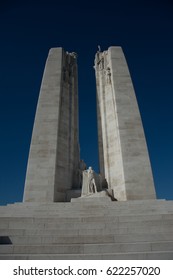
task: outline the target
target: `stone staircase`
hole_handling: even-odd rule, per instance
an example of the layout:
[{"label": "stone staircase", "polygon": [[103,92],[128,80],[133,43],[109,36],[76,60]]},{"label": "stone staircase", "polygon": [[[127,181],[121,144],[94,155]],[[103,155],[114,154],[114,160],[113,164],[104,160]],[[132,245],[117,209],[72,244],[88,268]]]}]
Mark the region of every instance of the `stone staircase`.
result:
[{"label": "stone staircase", "polygon": [[123,202],[111,201],[105,198],[76,199],[70,203],[18,203],[0,207],[0,259],[102,259],[128,259],[169,259],[173,260],[173,201],[158,200],[130,201]]}]

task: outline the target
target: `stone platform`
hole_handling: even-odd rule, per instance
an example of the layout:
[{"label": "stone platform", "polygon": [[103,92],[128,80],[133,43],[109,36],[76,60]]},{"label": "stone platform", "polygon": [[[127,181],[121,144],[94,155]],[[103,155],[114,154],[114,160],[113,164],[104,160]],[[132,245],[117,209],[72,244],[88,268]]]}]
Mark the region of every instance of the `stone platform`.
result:
[{"label": "stone platform", "polygon": [[109,198],[99,197],[94,199],[80,200],[80,199],[70,203],[18,203],[0,207],[0,259],[94,259],[125,259],[129,260],[136,259],[173,259],[173,201],[157,200],[144,200],[119,202],[115,201],[110,202]]}]

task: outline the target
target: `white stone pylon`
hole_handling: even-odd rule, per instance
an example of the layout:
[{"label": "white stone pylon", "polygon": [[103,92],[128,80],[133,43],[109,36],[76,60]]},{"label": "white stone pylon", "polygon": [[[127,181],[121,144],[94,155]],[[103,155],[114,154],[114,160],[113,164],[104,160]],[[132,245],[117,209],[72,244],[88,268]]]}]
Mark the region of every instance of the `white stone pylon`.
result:
[{"label": "white stone pylon", "polygon": [[78,127],[78,90],[76,53],[67,53],[61,48],[52,48],[49,52],[43,76],[40,92],[34,124],[29,156],[24,193],[24,202],[42,202],[65,201],[66,191],[71,189],[73,186],[77,187],[78,182],[77,173],[79,161]]},{"label": "white stone pylon", "polygon": [[137,102],[133,86],[127,64],[121,47],[111,47],[106,51],[101,52],[100,50],[96,53],[95,62],[96,85],[97,89],[97,107],[98,129],[99,152],[100,172],[107,180],[109,188],[113,189],[114,195],[116,199],[121,200],[151,199],[156,198],[154,184],[147,147],[142,124]]}]

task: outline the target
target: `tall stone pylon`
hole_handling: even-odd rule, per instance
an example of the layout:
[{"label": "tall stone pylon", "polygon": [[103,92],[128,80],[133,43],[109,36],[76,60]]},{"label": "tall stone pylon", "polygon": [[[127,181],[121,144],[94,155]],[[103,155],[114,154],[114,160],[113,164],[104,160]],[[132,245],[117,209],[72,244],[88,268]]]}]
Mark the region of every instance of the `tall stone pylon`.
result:
[{"label": "tall stone pylon", "polygon": [[110,47],[107,51],[101,52],[100,50],[96,53],[95,60],[96,88],[97,86],[97,107],[98,129],[99,154],[100,172],[107,180],[109,188],[113,190],[115,198],[119,200],[137,200],[154,199],[156,198],[155,191],[149,157],[141,119],[135,94],[128,67],[121,47]]},{"label": "tall stone pylon", "polygon": [[66,197],[66,192],[74,187],[77,187],[78,183],[77,173],[79,161],[78,127],[78,90],[76,53],[67,53],[61,48],[52,48],[49,52],[43,76],[39,97],[35,119],[31,143],[27,171],[24,193],[24,202],[44,202],[65,201]]}]

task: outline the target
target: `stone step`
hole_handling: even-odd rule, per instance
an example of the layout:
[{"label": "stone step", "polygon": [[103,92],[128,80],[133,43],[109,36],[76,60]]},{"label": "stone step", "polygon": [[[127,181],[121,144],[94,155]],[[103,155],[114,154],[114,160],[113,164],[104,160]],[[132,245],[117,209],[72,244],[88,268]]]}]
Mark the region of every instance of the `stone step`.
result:
[{"label": "stone step", "polygon": [[33,205],[24,203],[20,205],[14,205],[0,206],[0,210],[2,211],[7,210],[19,210],[23,209],[32,210],[38,210],[40,209],[44,211],[51,210],[56,210],[65,209],[63,210],[72,209],[80,209],[93,208],[102,209],[102,207],[108,208],[111,209],[119,209],[134,208],[138,209],[142,207],[143,208],[148,208],[152,209],[158,207],[167,208],[171,208],[173,204],[171,200],[171,202],[158,202],[154,203],[144,203],[142,202],[137,204],[135,203],[114,202],[106,203],[99,203],[101,204],[95,203],[88,203],[84,202],[75,204],[73,203],[53,203],[49,205],[35,204]]},{"label": "stone step", "polygon": [[57,236],[56,231],[51,231],[47,232],[46,230],[46,233],[39,233],[31,235],[21,234],[15,235],[11,235],[7,233],[5,233],[1,236],[8,236],[8,237],[12,244],[32,244],[30,245],[38,244],[36,245],[43,244],[73,244],[104,243],[114,243],[145,242],[149,242],[156,241],[157,239],[158,242],[165,241],[173,241],[173,235],[171,234],[135,234],[131,235],[127,234],[109,234],[102,236],[104,235],[92,235],[86,236],[88,235],[72,236],[73,235],[65,236]]},{"label": "stone step", "polygon": [[90,201],[85,201],[74,203],[53,203],[47,204],[25,203],[21,203],[0,208],[0,237],[2,235],[0,249],[0,259],[62,259],[163,259],[173,259],[173,203],[168,201],[160,201],[152,200],[150,201],[136,201],[103,203]]},{"label": "stone step", "polygon": [[47,244],[37,245],[0,245],[0,254],[13,254],[11,253],[18,254],[95,254],[105,254],[122,253],[137,252],[164,251],[164,250],[173,252],[173,242],[146,242],[142,243],[122,243],[92,244],[79,244],[57,245],[55,244],[51,245]]},{"label": "stone step", "polygon": [[68,218],[62,217],[64,218],[55,218],[43,217],[45,218],[39,217],[35,218],[31,217],[26,218],[22,217],[12,217],[0,218],[0,221],[1,225],[6,224],[4,225],[16,223],[17,224],[23,224],[27,221],[28,224],[48,224],[46,223],[59,225],[66,224],[73,225],[74,223],[79,225],[83,224],[102,223],[115,223],[137,223],[135,224],[142,223],[149,223],[149,224],[153,222],[157,224],[159,222],[163,223],[164,224],[168,223],[172,224],[173,222],[173,216],[172,214],[170,215],[152,215],[121,216],[109,217],[111,216],[105,217],[107,216],[99,217],[86,217]]},{"label": "stone step", "polygon": [[40,238],[46,236],[50,236],[48,235],[60,237],[61,236],[69,238],[69,236],[73,236],[76,238],[81,236],[81,237],[85,236],[89,238],[92,236],[106,235],[129,235],[129,233],[132,237],[138,235],[153,235],[157,233],[157,235],[161,236],[165,235],[166,236],[170,236],[172,235],[172,241],[173,237],[173,227],[169,226],[159,227],[152,226],[150,227],[137,227],[133,228],[119,227],[107,227],[103,228],[99,227],[84,229],[83,228],[77,229],[70,229],[69,231],[65,229],[48,228],[44,229],[35,228],[31,229],[4,229],[0,230],[0,236],[8,236],[12,237],[15,236],[28,237],[39,236]]},{"label": "stone step", "polygon": [[[116,205],[120,206],[122,205],[126,207],[127,206],[136,205],[134,206],[141,205],[165,205],[172,204],[172,200],[159,199],[149,200],[138,200],[118,201],[108,201],[104,202],[103,200],[100,204],[96,199],[89,200],[85,199],[82,200],[78,200],[79,203],[68,202],[47,202],[49,203],[41,202],[20,202],[12,204],[8,204],[7,206],[9,207],[17,207],[15,208],[24,207],[39,207],[37,208],[42,207],[48,208],[53,206],[57,208],[58,207],[62,207],[67,208],[72,207],[74,208],[79,206],[80,205],[84,206],[85,205],[90,205],[95,206],[97,205],[98,207],[103,205],[110,206]],[[2,207],[6,207],[6,206],[2,206]]]},{"label": "stone step", "polygon": [[60,205],[56,204],[48,207],[44,207],[40,205],[36,206],[22,206],[16,207],[18,206],[9,207],[11,206],[4,207],[0,206],[0,213],[7,213],[9,210],[9,213],[13,213],[15,211],[21,213],[21,209],[23,211],[38,212],[36,211],[48,212],[55,211],[60,212],[73,211],[75,212],[79,210],[88,211],[92,210],[91,211],[95,210],[96,211],[107,210],[109,211],[114,209],[118,211],[119,210],[123,211],[128,210],[139,210],[144,209],[149,210],[162,209],[166,209],[170,210],[173,209],[173,203],[169,204],[159,204],[151,205],[145,204],[137,205],[133,204],[129,205],[124,204],[114,204],[114,203],[110,205],[112,206],[103,204],[104,205],[83,204],[79,205],[77,204],[74,208],[72,203],[68,207],[66,206]]},{"label": "stone step", "polygon": [[42,211],[57,210],[57,211],[61,210],[65,211],[66,210],[73,209],[73,210],[89,208],[96,209],[100,209],[104,208],[109,209],[121,209],[121,210],[129,208],[141,209],[142,208],[148,209],[161,208],[173,209],[173,205],[172,201],[153,200],[149,201],[147,200],[145,201],[133,201],[119,202],[99,203],[91,201],[90,202],[86,201],[83,201],[79,203],[55,203],[47,204],[25,203],[14,204],[6,206],[2,206],[0,207],[0,211],[16,210],[17,211],[22,209],[23,210],[27,210],[36,211],[40,209]]},{"label": "stone step", "polygon": [[[41,209],[46,211],[47,209],[50,210],[56,210],[65,209],[63,210],[72,209],[83,209],[90,208],[95,209],[93,208],[102,209],[102,207],[110,209],[120,209],[133,208],[137,209],[144,208],[148,208],[152,209],[157,207],[166,208],[172,208],[173,204],[172,201],[170,202],[167,201],[161,202],[158,201],[154,203],[145,203],[142,201],[138,203],[135,203],[117,202],[101,203],[99,204],[94,201],[90,203],[86,203],[84,200],[84,202],[75,204],[73,203],[66,203],[62,204],[60,203],[56,203],[49,205],[46,208],[46,205],[40,205],[38,204],[34,206],[28,205],[19,206],[26,209],[34,209],[36,210]],[[19,207],[15,206],[11,206],[11,209],[19,209]]]},{"label": "stone step", "polygon": [[129,222],[117,222],[113,223],[109,222],[86,222],[70,223],[72,222],[64,223],[43,222],[35,219],[32,223],[32,221],[28,222],[29,221],[24,222],[19,220],[17,221],[4,221],[0,223],[0,228],[3,229],[18,229],[41,230],[39,231],[46,229],[57,229],[57,232],[64,232],[64,233],[70,229],[70,232],[78,232],[84,230],[88,231],[89,230],[100,230],[109,229],[110,231],[119,230],[123,231],[124,230],[128,232],[133,232],[140,231],[141,229],[145,231],[145,232],[153,230],[157,230],[159,232],[166,232],[172,230],[173,233],[173,220],[149,221],[135,221],[131,222],[129,219]]},{"label": "stone step", "polygon": [[[104,204],[109,206],[116,205],[123,205],[127,206],[132,205],[156,205],[165,205],[172,204],[172,200],[158,199],[142,200],[138,200],[118,201],[108,201],[104,202],[104,200],[100,203],[95,199],[90,200],[86,199],[81,199],[83,200],[77,200],[74,202],[78,201],[78,203],[68,202],[69,203],[65,202],[41,202],[18,202],[11,204],[7,204],[8,207],[41,207],[39,206],[47,208],[54,206],[57,207],[77,207],[80,205],[104,205]],[[5,207],[7,206],[3,206],[1,207]]]},{"label": "stone step", "polygon": [[[84,229],[72,229],[68,230],[64,229],[58,229],[58,230],[54,228],[51,229],[49,228],[42,230],[36,228],[34,229],[28,229],[24,234],[28,236],[33,235],[38,235],[43,236],[47,234],[49,231],[50,235],[51,233],[56,231],[56,235],[59,236],[80,236],[102,235],[117,234],[132,234],[130,235],[139,234],[156,234],[154,233],[160,234],[164,234],[168,235],[172,234],[173,236],[173,227],[169,225],[161,227],[157,226],[143,227],[144,226],[138,227],[129,228],[123,227],[119,227],[115,228],[111,227],[101,228],[96,228],[90,229],[92,228]],[[3,232],[1,232],[1,236],[8,235],[8,232],[5,228]]]},{"label": "stone step", "polygon": [[100,254],[48,254],[0,254],[0,260],[173,260],[173,252],[169,252],[165,251],[159,252],[140,252],[128,253]]},{"label": "stone step", "polygon": [[0,220],[0,224],[3,225],[3,222],[6,225],[11,222],[16,223],[25,223],[27,219],[27,223],[33,224],[36,223],[47,223],[47,221],[50,221],[50,223],[57,223],[55,224],[62,223],[76,223],[103,222],[109,222],[113,223],[120,222],[118,223],[129,222],[137,222],[156,221],[160,221],[164,222],[169,220],[170,224],[173,219],[173,214],[159,214],[147,215],[145,214],[141,215],[133,214],[135,215],[114,216],[91,216],[81,217],[79,214],[78,217],[51,217],[47,216],[41,217],[1,217]]},{"label": "stone step", "polygon": [[173,213],[171,214],[159,214],[147,215],[143,213],[143,215],[137,215],[139,214],[132,215],[114,216],[116,215],[108,216],[92,216],[80,217],[79,215],[76,217],[53,217],[49,216],[37,217],[0,217],[0,222],[1,224],[5,222],[16,222],[20,221],[21,222],[26,222],[26,218],[27,219],[27,223],[38,223],[39,220],[39,223],[45,223],[48,221],[51,223],[60,223],[67,222],[65,223],[94,222],[109,222],[113,223],[118,222],[131,222],[156,221],[169,221],[173,220]]},{"label": "stone step", "polygon": [[98,217],[111,216],[122,216],[139,215],[143,215],[145,212],[145,215],[156,215],[161,214],[159,215],[169,214],[173,214],[173,208],[171,209],[160,208],[162,207],[158,208],[148,209],[141,209],[143,208],[137,209],[133,208],[127,209],[129,208],[123,209],[110,209],[106,208],[98,209],[75,209],[77,210],[71,209],[66,209],[64,212],[62,209],[53,211],[53,210],[42,211],[41,209],[37,210],[31,210],[33,211],[27,210],[23,210],[19,211],[19,210],[15,211],[9,210],[11,211],[5,211],[4,213],[0,213],[0,216],[3,217],[43,217],[47,216],[60,218],[62,217],[75,218],[79,217],[79,216],[84,218],[87,217],[94,216],[92,217],[100,216]]}]

